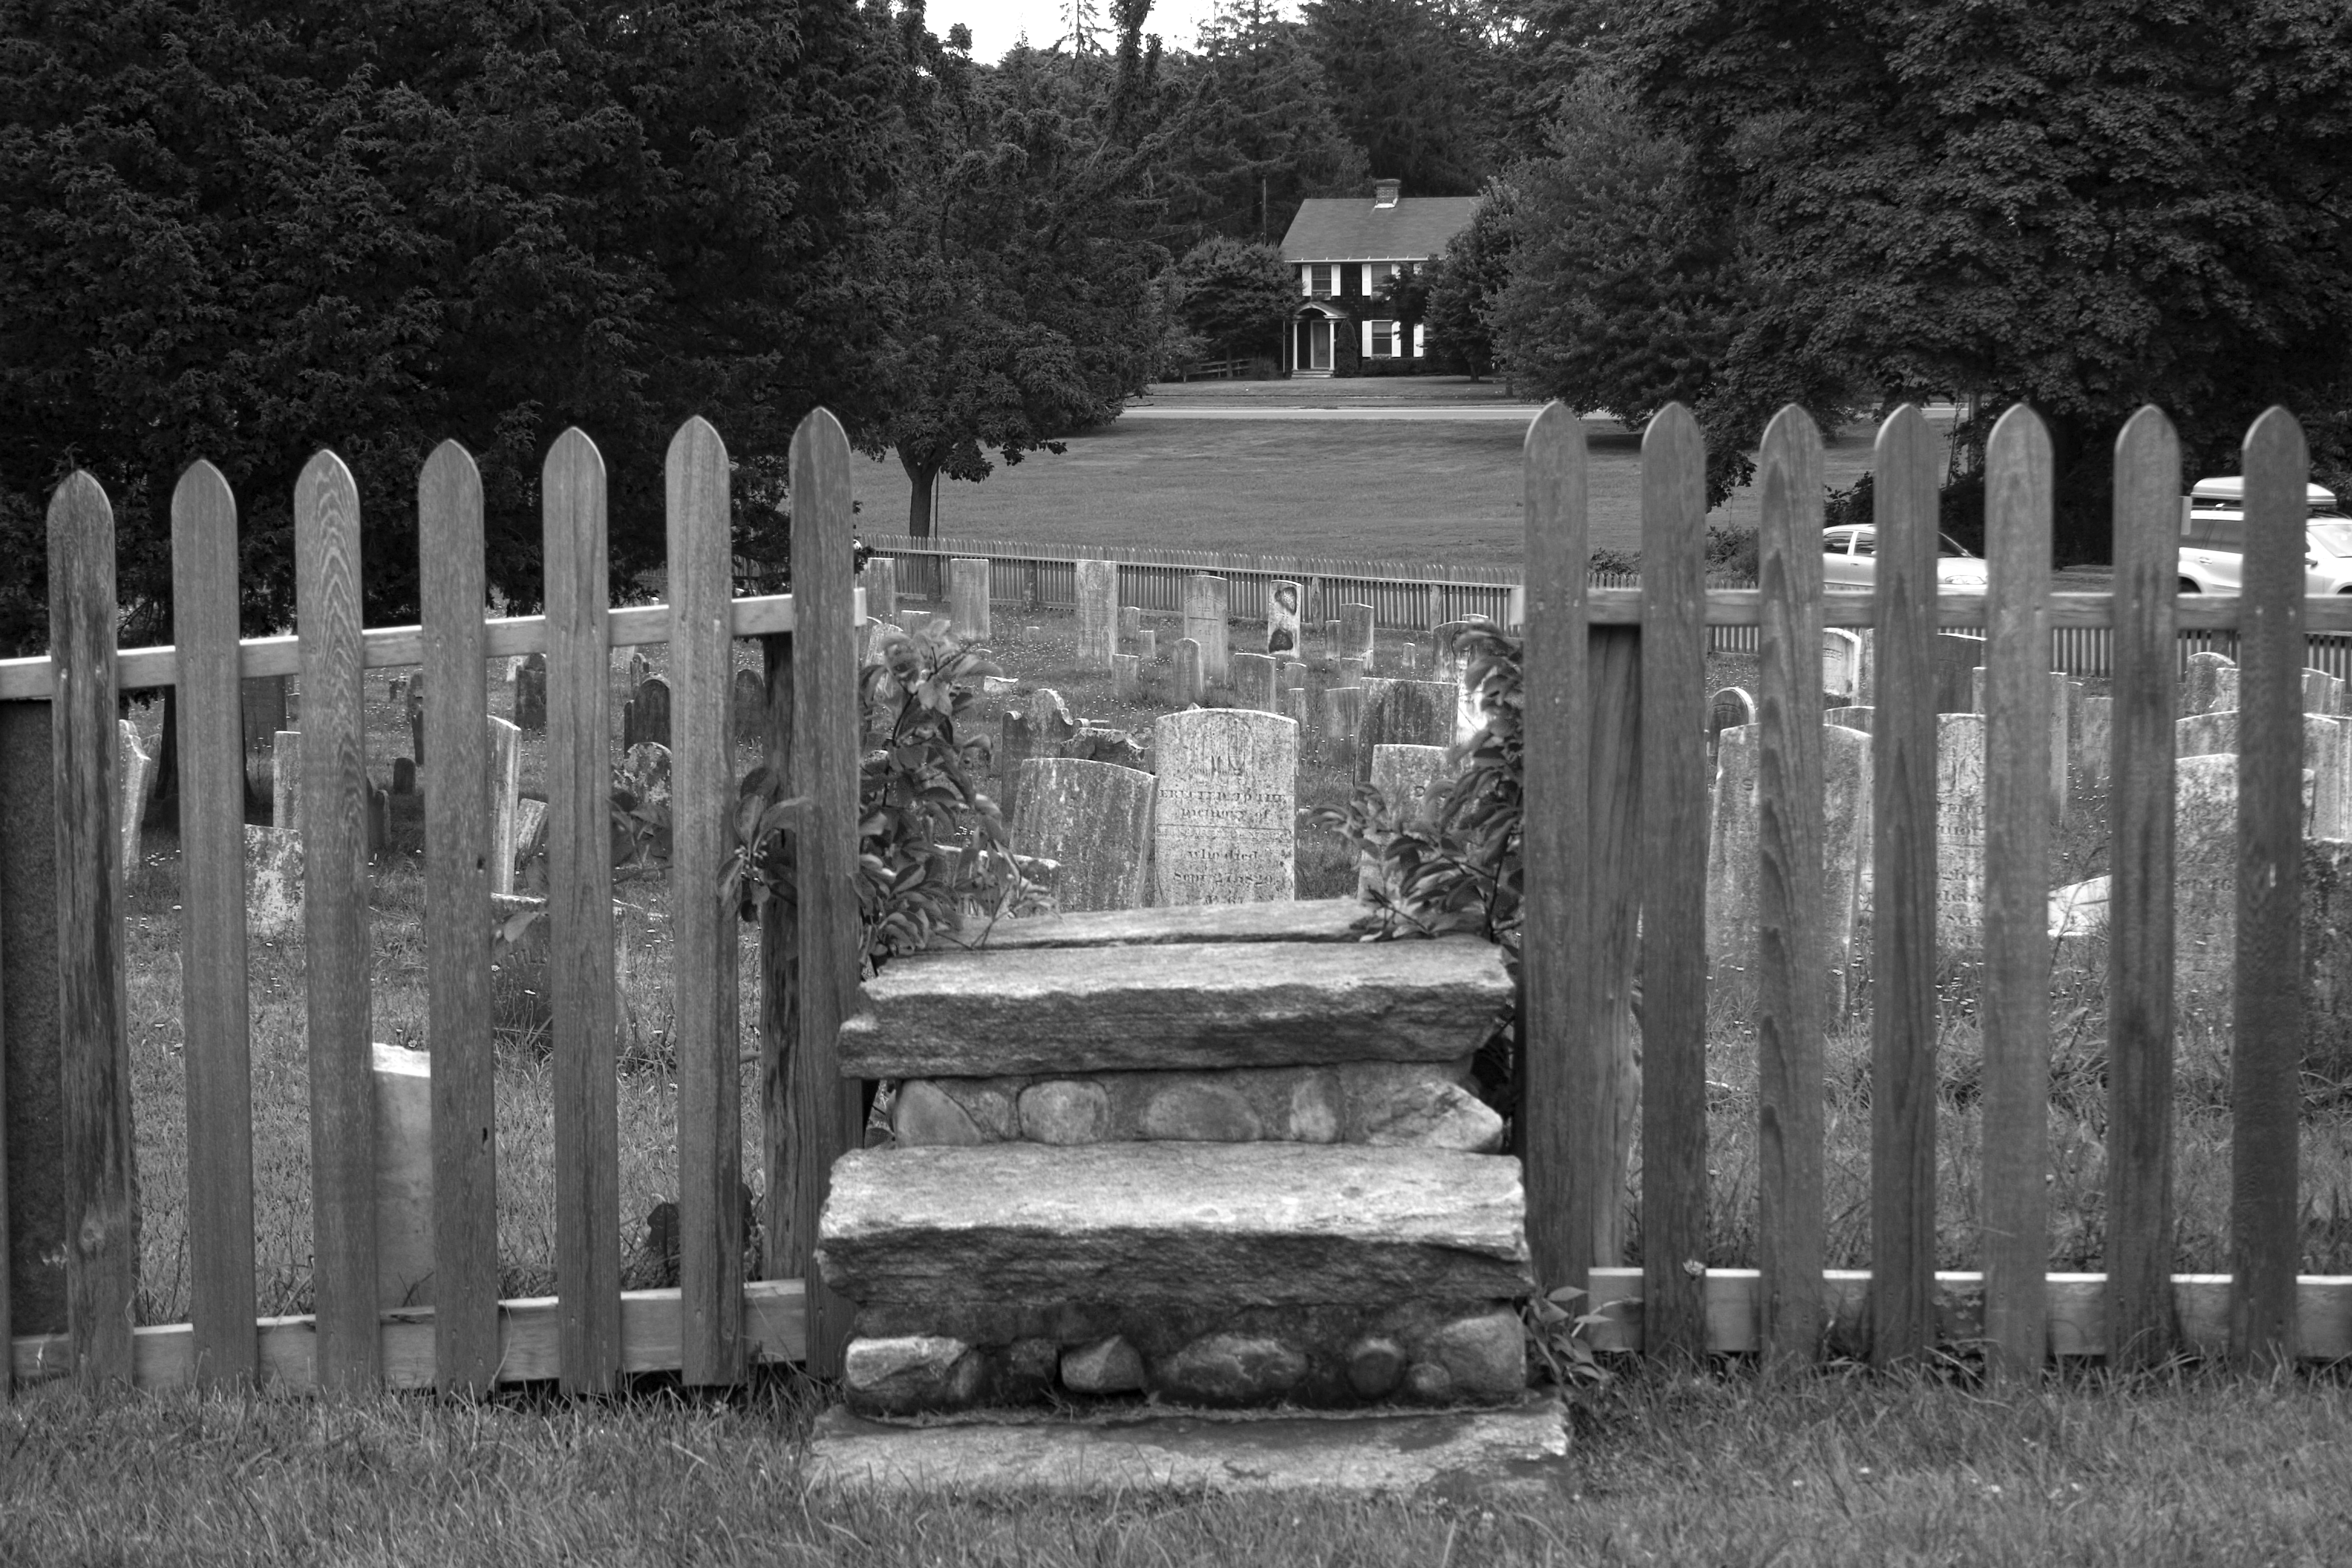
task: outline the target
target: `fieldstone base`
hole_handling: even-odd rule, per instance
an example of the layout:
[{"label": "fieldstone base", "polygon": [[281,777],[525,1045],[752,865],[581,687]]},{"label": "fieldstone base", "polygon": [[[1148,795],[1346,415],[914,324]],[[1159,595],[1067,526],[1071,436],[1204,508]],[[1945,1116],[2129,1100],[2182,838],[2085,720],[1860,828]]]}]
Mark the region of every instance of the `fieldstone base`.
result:
[{"label": "fieldstone base", "polygon": [[1561,1407],[1548,1396],[1503,1410],[1225,1417],[1143,1414],[1097,1422],[1038,1418],[909,1426],[877,1423],[835,1407],[818,1418],[803,1474],[818,1487],[915,1498],[1046,1493],[1067,1496],[1149,1493],[1428,1495],[1462,1500],[1529,1500],[1566,1489],[1568,1442]]}]

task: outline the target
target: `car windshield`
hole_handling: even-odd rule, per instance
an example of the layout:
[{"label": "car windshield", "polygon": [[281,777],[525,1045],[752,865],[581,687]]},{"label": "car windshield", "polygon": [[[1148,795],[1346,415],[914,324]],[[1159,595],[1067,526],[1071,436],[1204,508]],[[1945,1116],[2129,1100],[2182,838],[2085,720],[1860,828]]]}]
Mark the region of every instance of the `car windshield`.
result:
[{"label": "car windshield", "polygon": [[2308,537],[2319,552],[2335,556],[2352,556],[2352,519],[2314,519],[2308,525]]},{"label": "car windshield", "polygon": [[1939,535],[1939,557],[1947,558],[1976,559],[1972,553],[1948,536]]}]

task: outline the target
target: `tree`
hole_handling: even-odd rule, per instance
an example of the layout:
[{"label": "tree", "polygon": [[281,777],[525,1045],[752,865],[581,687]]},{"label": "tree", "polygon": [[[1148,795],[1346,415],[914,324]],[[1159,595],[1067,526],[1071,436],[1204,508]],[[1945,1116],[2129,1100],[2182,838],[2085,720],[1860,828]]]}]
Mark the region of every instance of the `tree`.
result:
[{"label": "tree", "polygon": [[1189,130],[1178,142],[1166,225],[1171,247],[1188,246],[1212,235],[1278,243],[1304,199],[1312,195],[1346,194],[1366,177],[1361,153],[1340,130],[1327,81],[1298,23],[1284,20],[1265,0],[1238,0],[1219,9],[1202,30],[1200,54],[1177,63],[1173,83],[1193,92]]},{"label": "tree", "polygon": [[1474,382],[1493,372],[1496,363],[1493,318],[1510,277],[1516,234],[1516,198],[1512,187],[1498,179],[1489,181],[1469,224],[1449,241],[1445,252],[1423,268],[1423,309],[1433,355],[1460,364]]},{"label": "tree", "polygon": [[1178,261],[1173,270],[1178,312],[1189,329],[1201,336],[1218,357],[1262,357],[1279,349],[1283,327],[1298,302],[1297,280],[1276,247],[1216,237],[1199,243]]},{"label": "tree", "polygon": [[1373,176],[1401,178],[1409,195],[1472,194],[1498,162],[1498,110],[1503,105],[1499,51],[1484,13],[1464,0],[1309,0],[1304,7],[1308,39],[1328,81],[1338,120],[1351,141],[1364,151]]},{"label": "tree", "polygon": [[2136,405],[2156,402],[2174,416],[2198,467],[2229,465],[2248,419],[2274,400],[2297,406],[2323,454],[2344,451],[2352,298],[2352,13],[2328,0],[2229,0],[2187,8],[2164,0],[2093,0],[2056,6],[2013,0],[1963,6],[1834,0],[1696,0],[1644,13],[1624,47],[1629,78],[1658,128],[1691,148],[1690,175],[1705,205],[1732,214],[1765,286],[1721,359],[1722,398],[1758,430],[1789,367],[1879,384],[1890,396],[1958,390],[2032,402],[2053,426],[2061,473],[2061,553],[2099,559],[2107,549],[2107,443]]}]

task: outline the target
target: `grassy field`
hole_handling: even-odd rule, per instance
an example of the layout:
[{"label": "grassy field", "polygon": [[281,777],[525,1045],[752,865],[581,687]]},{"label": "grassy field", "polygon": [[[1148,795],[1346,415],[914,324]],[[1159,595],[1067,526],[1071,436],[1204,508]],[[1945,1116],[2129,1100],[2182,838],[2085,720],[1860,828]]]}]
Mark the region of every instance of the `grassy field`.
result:
[{"label": "grassy field", "polygon": [[[1373,421],[1119,420],[1099,432],[1070,439],[1066,455],[1034,454],[976,484],[940,480],[936,533],[1067,544],[1144,545],[1515,566],[1523,559],[1521,450],[1525,427],[1515,423],[1399,423]],[[1585,421],[1592,445],[1591,505],[1592,546],[1628,551],[1639,549],[1639,437],[1598,416]],[[905,531],[909,482],[895,458],[857,465],[854,483],[863,527],[874,533]],[[1844,489],[1869,467],[1872,433],[1859,426],[1841,434],[1826,452],[1825,482]],[[1712,521],[1753,528],[1758,500],[1751,488],[1736,493]]]},{"label": "grassy field", "polygon": [[1746,1376],[1636,1374],[1579,1405],[1565,1482],[1547,1495],[1481,1501],[1314,1498],[884,1499],[815,1492],[800,1479],[800,1456],[813,1394],[783,1384],[719,1404],[655,1393],[602,1406],[519,1398],[477,1407],[412,1397],[330,1402],[137,1395],[96,1406],[58,1387],[0,1406],[0,1560],[65,1568],[122,1564],[674,1565],[839,1564],[866,1568],[1098,1568],[1177,1564],[1243,1568],[1566,1568],[1572,1564],[1870,1565],[2324,1563],[2342,1561],[2352,1532],[2352,1399],[2334,1378],[2059,1380],[2042,1390],[2000,1396],[1958,1384],[1834,1371],[1779,1388]]}]

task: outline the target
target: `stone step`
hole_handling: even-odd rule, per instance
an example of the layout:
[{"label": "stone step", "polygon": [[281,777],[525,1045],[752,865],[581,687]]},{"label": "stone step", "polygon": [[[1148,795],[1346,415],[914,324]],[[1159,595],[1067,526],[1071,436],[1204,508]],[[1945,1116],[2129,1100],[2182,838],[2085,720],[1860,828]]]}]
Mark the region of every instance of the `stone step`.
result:
[{"label": "stone step", "polygon": [[1234,1307],[1508,1300],[1532,1292],[1519,1164],[1514,1158],[1430,1150],[1275,1143],[1233,1144],[1168,1142],[1059,1148],[1013,1144],[852,1152],[836,1163],[815,1248],[824,1280],[860,1305],[953,1308],[1050,1302],[1210,1303]]},{"label": "stone step", "polygon": [[894,962],[863,987],[865,1006],[839,1032],[840,1070],[854,1078],[984,1077],[1095,1070],[1307,1066],[1370,1061],[1451,1061],[1474,1052],[1513,993],[1498,948],[1472,937],[1384,942],[1220,942],[949,952]]}]

